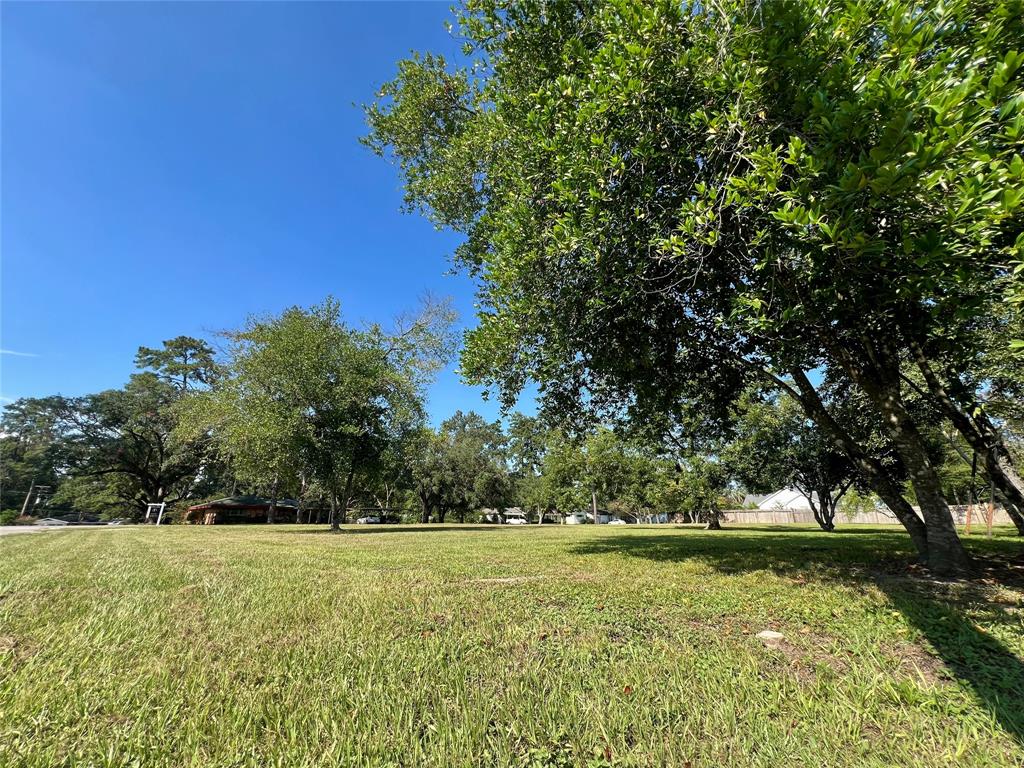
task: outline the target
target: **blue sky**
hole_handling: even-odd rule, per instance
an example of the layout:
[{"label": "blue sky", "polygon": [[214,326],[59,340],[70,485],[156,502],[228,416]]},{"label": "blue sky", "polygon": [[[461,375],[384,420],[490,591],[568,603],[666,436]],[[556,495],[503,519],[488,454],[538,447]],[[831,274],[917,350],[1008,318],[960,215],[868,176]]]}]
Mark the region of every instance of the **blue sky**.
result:
[{"label": "blue sky", "polygon": [[[424,292],[453,296],[464,326],[473,324],[473,285],[446,261],[457,240],[414,215],[403,214],[396,170],[357,143],[365,128],[360,108],[410,51],[428,49],[457,58],[459,44],[445,32],[449,3],[5,3],[0,4],[2,94],[0,245],[2,249],[0,392],[4,401],[59,392],[74,395],[121,385],[131,372],[135,349],[181,334],[203,336],[241,324],[245,317],[338,296],[349,321],[382,320],[413,307]],[[435,423],[461,407],[496,417],[497,406],[460,382],[452,366],[431,389],[429,407]]]}]

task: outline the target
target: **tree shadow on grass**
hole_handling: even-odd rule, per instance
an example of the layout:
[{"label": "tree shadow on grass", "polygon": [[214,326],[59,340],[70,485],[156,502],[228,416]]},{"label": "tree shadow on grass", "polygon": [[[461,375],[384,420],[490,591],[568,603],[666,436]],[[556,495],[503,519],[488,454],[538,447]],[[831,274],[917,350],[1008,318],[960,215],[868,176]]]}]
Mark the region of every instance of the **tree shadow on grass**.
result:
[{"label": "tree shadow on grass", "polygon": [[372,525],[354,527],[349,523],[339,531],[335,531],[325,524],[320,528],[313,530],[288,531],[289,533],[303,535],[323,535],[332,534],[341,536],[377,534],[417,533],[448,533],[493,531],[497,532],[515,530],[515,526],[459,524],[438,524]]},{"label": "tree shadow on grass", "polygon": [[[732,531],[793,533],[807,533],[812,534],[827,533],[817,526],[810,524],[739,524],[723,523],[723,530]],[[885,537],[890,536],[900,538],[905,538],[906,534],[903,529],[895,525],[887,528],[873,526],[843,525],[838,522],[836,530],[828,535],[839,537],[854,534],[872,535]]]},{"label": "tree shadow on grass", "polygon": [[688,534],[611,536],[579,542],[571,551],[576,555],[618,554],[660,562],[698,561],[723,573],[769,571],[781,576],[796,576],[848,585],[874,584],[928,641],[949,670],[969,687],[1000,724],[1019,743],[1024,744],[1024,661],[1010,648],[975,624],[979,617],[987,624],[1018,626],[1021,620],[990,599],[986,591],[994,580],[1019,588],[1024,586],[1024,550],[1012,538],[976,540],[967,543],[984,577],[984,581],[946,582],[929,578],[916,565],[908,538],[896,532],[862,531],[876,535],[851,537],[803,531],[778,532],[761,528],[742,531],[740,536],[729,536],[736,529],[705,535]]}]

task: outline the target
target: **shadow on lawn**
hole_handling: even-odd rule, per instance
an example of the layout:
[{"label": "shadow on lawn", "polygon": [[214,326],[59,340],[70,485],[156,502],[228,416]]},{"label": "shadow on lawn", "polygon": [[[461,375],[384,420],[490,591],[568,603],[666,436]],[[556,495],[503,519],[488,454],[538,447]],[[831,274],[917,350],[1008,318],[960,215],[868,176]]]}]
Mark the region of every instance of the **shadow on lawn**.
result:
[{"label": "shadow on lawn", "polygon": [[[620,554],[661,562],[700,561],[726,574],[767,570],[783,576],[796,575],[851,585],[873,584],[883,591],[893,605],[924,635],[950,671],[967,684],[1007,732],[1024,745],[1024,662],[1007,646],[978,627],[970,617],[980,615],[989,624],[1019,624],[1019,619],[985,597],[983,584],[976,582],[950,583],[929,579],[909,564],[914,560],[908,537],[898,532],[860,531],[858,536],[764,529],[747,529],[760,535],[737,537],[728,536],[733,527],[719,534],[654,536],[644,535],[604,537],[579,543],[572,551],[576,554]],[[967,543],[974,555],[980,557],[991,575],[996,570],[1003,581],[1021,586],[1020,570],[1024,559],[1019,543],[1008,540],[975,540]]]},{"label": "shadow on lawn", "polygon": [[414,533],[428,533],[443,532],[447,533],[493,531],[506,531],[515,530],[517,526],[458,524],[432,524],[372,525],[353,527],[353,524],[347,524],[339,531],[333,531],[327,524],[316,524],[324,527],[313,530],[289,531],[289,533],[301,535],[318,535],[333,534],[341,536],[377,534]]}]

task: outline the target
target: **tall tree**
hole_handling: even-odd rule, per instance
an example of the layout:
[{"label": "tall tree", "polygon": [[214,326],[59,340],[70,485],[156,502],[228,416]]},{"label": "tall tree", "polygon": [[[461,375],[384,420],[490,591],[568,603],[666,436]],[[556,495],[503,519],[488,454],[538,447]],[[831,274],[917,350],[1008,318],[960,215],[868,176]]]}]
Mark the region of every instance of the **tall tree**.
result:
[{"label": "tall tree", "polygon": [[357,330],[344,323],[338,302],[331,298],[309,309],[292,308],[273,318],[251,318],[243,329],[226,334],[229,347],[222,374],[209,390],[190,398],[189,429],[210,434],[220,451],[241,476],[276,499],[284,491],[313,480],[328,493],[332,511],[330,524],[337,530],[358,493],[357,483],[377,473],[389,449],[415,429],[422,419],[423,388],[449,352],[452,315],[446,303],[427,302],[418,316],[399,319],[393,332],[385,332],[379,325]]},{"label": "tall tree", "polygon": [[218,483],[217,468],[210,460],[207,442],[202,435],[184,436],[176,432],[180,407],[191,389],[209,381],[213,370],[212,353],[206,343],[185,336],[170,340],[161,348],[140,347],[136,360],[138,367],[151,369],[132,375],[125,387],[79,397],[57,396],[20,401],[5,408],[2,447],[5,455],[2,470],[18,486],[31,481],[52,486],[54,504],[68,506],[81,512],[110,513],[142,512],[149,503],[175,503],[193,494],[208,492]]},{"label": "tall tree", "polygon": [[70,459],[70,473],[79,477],[111,478],[110,492],[119,496],[126,505],[140,511],[154,503],[172,504],[189,496],[200,479],[207,456],[207,442],[202,435],[185,437],[176,431],[181,394],[180,389],[149,372],[132,375],[125,388],[76,398],[60,398],[55,409],[66,434],[66,444]]},{"label": "tall tree", "polygon": [[4,406],[0,423],[0,509],[20,509],[34,486],[45,486],[54,491],[65,477],[69,467],[65,441],[66,431],[58,412],[64,400],[60,397],[22,398]]},{"label": "tall tree", "polygon": [[513,493],[519,506],[537,515],[538,524],[544,523],[545,513],[553,509],[546,502],[543,487],[543,473],[545,457],[553,432],[540,419],[517,412],[510,417],[508,431],[508,456],[512,482],[514,486]]},{"label": "tall tree", "polygon": [[[976,344],[970,320],[988,309],[992,293],[1013,278],[1007,265],[1021,254],[1022,103],[1021,2],[955,2],[911,8],[895,0],[860,0],[833,8],[810,2],[753,4],[740,0],[696,8],[669,1],[644,4],[517,3],[475,0],[458,17],[473,65],[453,70],[438,56],[408,59],[368,111],[371,147],[396,158],[405,179],[408,203],[467,236],[457,258],[482,279],[481,325],[469,335],[462,366],[471,379],[500,387],[509,403],[527,377],[541,381],[549,409],[692,399],[722,410],[754,379],[786,387],[903,522],[920,553],[937,573],[968,568],[921,426],[908,410],[900,368],[906,360],[942,361]],[[824,367],[858,385],[908,470],[925,519],[920,521],[882,465],[827,411],[806,373]],[[927,384],[969,440],[989,439],[985,427],[952,417],[969,411],[973,393],[949,398],[938,374]],[[999,454],[988,467],[1013,487],[1014,468]]]},{"label": "tall tree", "polygon": [[846,455],[837,449],[822,431],[808,421],[802,409],[788,397],[782,396],[762,401],[751,396],[743,399],[735,435],[723,450],[723,459],[730,472],[750,491],[756,493],[772,492],[782,487],[794,487],[808,500],[817,523],[826,531],[834,531],[836,513],[840,502],[857,478],[856,469]]},{"label": "tall tree", "polygon": [[163,342],[163,346],[159,348],[139,347],[135,360],[137,368],[152,370],[162,379],[172,384],[182,391],[199,388],[212,382],[216,374],[214,351],[205,341],[187,336],[179,336]]},{"label": "tall tree", "polygon": [[435,521],[443,523],[449,514],[455,514],[462,523],[468,514],[484,508],[505,508],[512,496],[512,484],[506,452],[506,439],[499,422],[487,422],[478,413],[458,411],[443,422],[437,432],[427,430],[421,434],[419,452],[412,469],[423,510],[422,520],[427,523],[432,516]]}]

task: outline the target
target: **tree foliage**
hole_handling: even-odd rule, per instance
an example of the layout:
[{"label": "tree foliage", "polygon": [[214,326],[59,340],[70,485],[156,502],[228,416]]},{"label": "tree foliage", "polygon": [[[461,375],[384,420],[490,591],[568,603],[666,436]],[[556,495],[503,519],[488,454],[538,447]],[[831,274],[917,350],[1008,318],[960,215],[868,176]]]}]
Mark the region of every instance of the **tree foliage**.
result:
[{"label": "tree foliage", "polygon": [[342,320],[339,302],[331,299],[308,309],[294,307],[273,318],[251,318],[242,329],[226,334],[229,346],[222,374],[208,391],[197,394],[189,403],[189,430],[210,434],[219,451],[241,479],[276,498],[286,489],[296,489],[313,479],[329,494],[334,527],[344,521],[345,512],[354,501],[358,482],[377,475],[390,451],[417,429],[423,418],[423,387],[448,353],[451,313],[446,304],[428,303],[415,318],[400,318],[390,334],[377,325],[364,329],[351,328]]},{"label": "tree foliage", "polygon": [[[724,413],[752,380],[781,386],[791,376],[793,395],[894,510],[936,571],[967,568],[919,425],[907,410],[899,371],[908,358],[929,372],[928,389],[966,436],[993,457],[987,470],[1013,494],[1015,474],[991,425],[975,418],[977,394],[956,376],[977,345],[976,324],[1014,283],[1011,263],[1022,255],[1024,103],[1021,75],[1022,7],[1019,0],[909,5],[897,1],[730,3],[694,7],[673,3],[515,3],[474,0],[458,16],[470,64],[456,70],[430,55],[407,60],[368,111],[371,147],[395,158],[405,179],[408,203],[467,236],[457,258],[481,279],[481,325],[469,334],[462,366],[472,380],[497,386],[509,404],[527,379],[539,381],[549,411],[630,407],[650,401],[669,411],[681,400],[697,399],[708,412]],[[822,409],[805,373],[822,367],[858,386],[908,468],[926,522],[921,523],[877,461]]]}]

